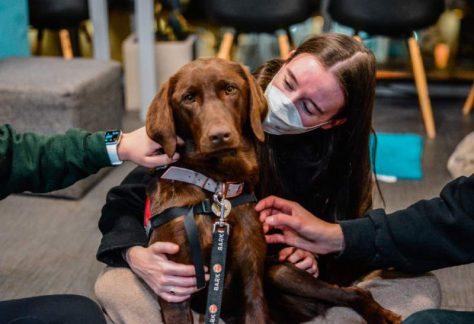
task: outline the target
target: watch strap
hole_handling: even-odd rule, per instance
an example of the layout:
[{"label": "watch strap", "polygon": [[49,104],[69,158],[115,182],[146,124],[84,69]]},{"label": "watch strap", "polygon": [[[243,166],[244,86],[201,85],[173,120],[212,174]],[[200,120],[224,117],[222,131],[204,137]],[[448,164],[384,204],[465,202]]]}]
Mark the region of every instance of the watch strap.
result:
[{"label": "watch strap", "polygon": [[124,162],[120,160],[118,155],[117,150],[118,143],[113,143],[115,144],[107,144],[106,146],[108,155],[112,165],[114,166],[119,165],[120,165]]},{"label": "watch strap", "polygon": [[113,166],[121,165],[124,162],[119,158],[117,149],[122,137],[122,131],[120,130],[111,130],[106,132],[105,136],[105,140],[106,148],[110,161]]}]

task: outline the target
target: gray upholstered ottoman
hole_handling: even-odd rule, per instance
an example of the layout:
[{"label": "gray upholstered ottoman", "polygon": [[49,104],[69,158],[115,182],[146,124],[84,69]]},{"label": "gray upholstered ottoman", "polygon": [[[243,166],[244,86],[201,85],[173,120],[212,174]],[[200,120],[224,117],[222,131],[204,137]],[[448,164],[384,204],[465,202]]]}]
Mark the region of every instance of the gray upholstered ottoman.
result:
[{"label": "gray upholstered ottoman", "polygon": [[[18,132],[62,133],[71,128],[81,128],[92,131],[120,128],[123,110],[123,98],[121,82],[121,69],[118,63],[86,59],[65,60],[61,58],[11,58],[0,61],[0,123],[11,123]],[[51,193],[51,195],[72,198],[79,198],[99,180],[107,170],[103,170],[97,174],[80,181],[68,188]]]}]

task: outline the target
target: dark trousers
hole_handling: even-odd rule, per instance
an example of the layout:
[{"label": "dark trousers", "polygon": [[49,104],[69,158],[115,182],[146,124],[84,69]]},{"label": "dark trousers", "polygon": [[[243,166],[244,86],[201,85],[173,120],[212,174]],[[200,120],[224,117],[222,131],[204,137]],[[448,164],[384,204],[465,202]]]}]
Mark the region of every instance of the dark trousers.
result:
[{"label": "dark trousers", "polygon": [[402,324],[470,324],[474,323],[474,312],[464,311],[458,311],[435,309],[430,310],[426,310],[417,312],[408,317]]},{"label": "dark trousers", "polygon": [[90,299],[83,296],[73,295],[50,295],[48,296],[42,296],[12,300],[0,301],[0,324],[89,324],[105,324],[106,322],[101,310],[97,304]]}]

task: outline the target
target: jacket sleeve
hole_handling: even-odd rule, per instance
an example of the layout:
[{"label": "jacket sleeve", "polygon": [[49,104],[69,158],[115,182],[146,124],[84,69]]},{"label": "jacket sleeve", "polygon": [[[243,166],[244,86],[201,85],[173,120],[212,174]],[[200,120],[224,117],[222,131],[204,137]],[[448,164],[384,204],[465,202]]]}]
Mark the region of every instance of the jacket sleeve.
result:
[{"label": "jacket sleeve", "polygon": [[340,222],[345,240],[345,248],[338,257],[342,259],[348,259],[361,260],[377,268],[395,267],[401,270],[419,273],[444,267],[452,266],[474,262],[474,246],[472,240],[474,236],[474,174],[469,177],[460,177],[447,184],[442,190],[438,198],[420,201],[403,210],[398,211],[388,215],[381,209],[371,211],[362,219]]},{"label": "jacket sleeve", "polygon": [[64,188],[89,175],[97,172],[100,168],[111,165],[104,142],[104,132],[92,133],[77,129],[72,129],[61,135],[41,135],[32,133],[16,134],[13,128],[9,125],[1,125],[0,130],[0,199],[4,198],[11,193],[17,193],[25,191],[40,192],[46,192]]},{"label": "jacket sleeve", "polygon": [[111,266],[117,266],[128,267],[128,264],[123,260],[122,251],[126,248],[133,246],[147,246],[148,241],[143,224],[148,176],[147,168],[137,167],[128,175],[120,185],[113,188],[107,193],[106,203],[102,209],[102,213],[99,223],[99,228],[103,236],[97,254],[97,259]]}]

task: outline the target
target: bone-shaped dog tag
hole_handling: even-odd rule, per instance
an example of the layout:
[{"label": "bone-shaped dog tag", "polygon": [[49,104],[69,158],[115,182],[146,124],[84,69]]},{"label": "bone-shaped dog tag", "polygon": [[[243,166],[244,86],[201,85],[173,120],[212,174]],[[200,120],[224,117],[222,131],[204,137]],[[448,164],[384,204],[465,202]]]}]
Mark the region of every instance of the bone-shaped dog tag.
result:
[{"label": "bone-shaped dog tag", "polygon": [[[224,218],[226,218],[230,213],[232,206],[230,201],[226,199],[223,199],[222,202],[224,206]],[[211,208],[214,214],[218,217],[222,216],[221,215],[221,207],[218,203],[214,202],[211,206]]]}]

